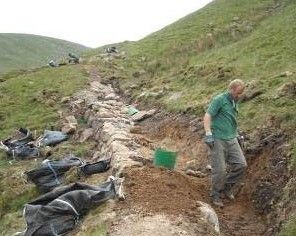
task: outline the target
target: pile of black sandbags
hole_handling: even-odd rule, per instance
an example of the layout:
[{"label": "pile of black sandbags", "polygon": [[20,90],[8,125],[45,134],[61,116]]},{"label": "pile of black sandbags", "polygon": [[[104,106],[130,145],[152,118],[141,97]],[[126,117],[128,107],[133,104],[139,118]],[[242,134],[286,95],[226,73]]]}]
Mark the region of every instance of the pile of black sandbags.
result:
[{"label": "pile of black sandbags", "polygon": [[47,159],[42,162],[39,167],[29,171],[25,172],[27,179],[35,184],[42,192],[46,192],[50,191],[54,188],[61,185],[64,181],[64,177],[65,173],[69,171],[73,167],[77,167],[78,172],[78,176],[85,175],[89,175],[103,172],[107,171],[110,167],[110,160],[103,160],[98,162],[92,163],[86,163],[74,156],[70,156],[58,161],[49,160]]}]

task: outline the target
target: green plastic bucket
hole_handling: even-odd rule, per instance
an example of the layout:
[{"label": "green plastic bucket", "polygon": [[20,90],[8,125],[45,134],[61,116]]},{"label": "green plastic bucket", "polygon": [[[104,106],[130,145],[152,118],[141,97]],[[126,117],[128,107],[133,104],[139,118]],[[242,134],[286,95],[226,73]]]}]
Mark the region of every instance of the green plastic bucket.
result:
[{"label": "green plastic bucket", "polygon": [[154,153],[154,160],[153,162],[155,166],[159,166],[164,167],[170,169],[174,169],[176,164],[177,154],[176,152],[169,151],[162,149],[156,149]]},{"label": "green plastic bucket", "polygon": [[131,116],[139,112],[139,110],[138,110],[134,107],[133,106],[129,106],[128,111],[128,115]]}]

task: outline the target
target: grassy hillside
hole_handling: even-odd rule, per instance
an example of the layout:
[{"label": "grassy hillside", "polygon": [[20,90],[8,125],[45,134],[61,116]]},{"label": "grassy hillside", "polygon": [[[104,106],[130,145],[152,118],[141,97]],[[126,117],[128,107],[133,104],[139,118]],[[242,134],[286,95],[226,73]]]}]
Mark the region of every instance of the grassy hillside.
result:
[{"label": "grassy hillside", "polygon": [[[127,56],[125,60],[116,59],[106,72],[106,75],[115,73],[120,79],[122,90],[129,92],[134,99],[146,99],[149,103],[154,102],[172,111],[179,112],[187,112],[202,116],[206,106],[213,95],[225,89],[231,80],[237,78],[242,79],[248,83],[247,94],[258,91],[262,94],[249,101],[241,104],[241,117],[240,121],[242,128],[248,131],[252,131],[270,119],[275,120],[279,127],[289,133],[292,141],[295,135],[296,119],[294,113],[296,106],[295,100],[296,96],[295,88],[296,72],[295,68],[296,54],[296,27],[295,23],[296,7],[296,2],[292,0],[277,1],[271,0],[216,0],[202,9],[137,42],[132,42],[118,45],[119,49],[126,52]],[[92,51],[93,55],[97,54],[101,49]]]},{"label": "grassy hillside", "polygon": [[0,138],[7,136],[17,127],[29,127],[33,130],[41,130],[46,127],[49,128],[55,122],[58,117],[57,111],[61,106],[60,101],[63,97],[71,95],[86,83],[86,78],[81,67],[65,66],[66,67],[54,68],[48,68],[34,72],[21,75],[10,79],[4,82],[0,83],[0,94],[1,98],[0,103],[1,108],[0,115],[0,124],[2,128]]},{"label": "grassy hillside", "polygon": [[38,67],[46,65],[50,59],[58,60],[63,58],[67,56],[69,52],[73,52],[79,54],[88,49],[87,47],[74,43],[62,40],[46,37],[33,35],[23,34],[14,34],[8,33],[6,34],[0,33],[0,73],[6,72],[11,70],[24,69],[31,67]]},{"label": "grassy hillside", "polygon": [[[296,175],[296,120],[295,116],[296,104],[296,24],[296,0],[216,0],[201,10],[193,13],[137,42],[130,42],[118,44],[119,51],[125,51],[127,56],[124,60],[116,58],[111,62],[101,61],[96,57],[92,57],[90,61],[105,68],[106,77],[114,76],[118,78],[122,90],[130,95],[134,100],[145,101],[149,104],[155,104],[174,112],[184,112],[194,114],[200,117],[204,114],[207,105],[212,96],[226,89],[229,82],[237,77],[247,82],[247,96],[251,97],[256,92],[257,96],[240,104],[240,128],[248,133],[255,133],[267,126],[271,134],[282,130],[287,136],[290,157],[291,177]],[[286,227],[282,235],[295,235],[295,216]],[[289,198],[289,202],[294,206],[296,201],[295,188],[289,188],[285,190]],[[90,56],[96,55],[103,50],[99,48],[91,52]],[[290,186],[295,186],[292,177]]]},{"label": "grassy hillside", "polygon": [[[257,91],[259,95],[242,103],[240,107],[240,122],[242,130],[252,133],[268,125],[270,132],[281,130],[287,135],[290,155],[291,183],[284,191],[288,199],[286,203],[293,209],[296,193],[295,189],[296,159],[296,121],[295,117],[296,103],[296,25],[296,0],[215,0],[203,9],[187,16],[159,31],[152,34],[137,42],[124,42],[117,45],[120,52],[125,52],[124,56],[104,58],[97,55],[103,52],[103,48],[89,51],[85,55],[90,58],[85,63],[96,64],[106,78],[117,77],[122,90],[134,100],[144,101],[148,104],[157,105],[173,112],[182,112],[202,116],[209,101],[213,95],[224,90],[232,79],[239,78],[247,82],[247,96]],[[70,95],[85,85],[87,78],[86,71],[79,65],[56,68],[43,68],[31,72],[6,74],[0,85],[0,122],[1,128],[0,139],[6,137],[17,127],[23,126],[40,132],[44,129],[54,125],[58,118],[56,112],[64,106],[59,103],[62,97]],[[0,221],[0,226],[7,235],[22,228],[21,206],[38,194],[33,187],[25,186],[19,173],[25,168],[31,167],[29,162],[20,162],[10,165],[2,152],[0,158],[0,176],[4,178],[0,182],[0,212],[5,212]],[[21,42],[11,35],[1,35],[0,36],[0,72],[4,55],[14,55],[6,58],[5,68],[17,69],[22,67],[41,66],[47,63],[52,56],[51,51],[66,53],[70,50],[79,53],[86,49],[79,47],[80,51],[65,49],[56,40],[34,36],[30,36],[39,41],[31,42],[27,35],[18,35]],[[295,217],[291,216],[283,228],[282,235],[295,235]],[[27,64],[21,64],[24,57],[31,61]],[[15,200],[8,201],[13,195]],[[76,152],[79,147],[75,146]]]}]

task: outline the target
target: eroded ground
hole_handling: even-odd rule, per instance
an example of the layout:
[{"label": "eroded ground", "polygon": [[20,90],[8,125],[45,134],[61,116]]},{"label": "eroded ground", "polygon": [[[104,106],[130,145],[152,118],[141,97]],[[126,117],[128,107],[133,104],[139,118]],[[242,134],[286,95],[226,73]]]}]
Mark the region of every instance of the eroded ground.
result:
[{"label": "eroded ground", "polygon": [[[202,141],[202,120],[192,116],[174,115],[158,110],[155,115],[140,122],[136,122],[130,131],[134,140],[139,146],[142,156],[142,166],[126,168],[121,174],[125,177],[124,189],[126,194],[126,200],[115,204],[114,209],[116,213],[110,222],[108,231],[110,235],[205,235],[206,229],[201,229],[200,216],[198,200],[210,204],[209,192],[210,188],[210,173],[205,169],[208,164],[207,150]],[[275,195],[280,193],[287,179],[285,174],[286,168],[286,161],[280,154],[284,141],[283,135],[273,136],[261,132],[262,137],[256,141],[252,136],[248,147],[245,151],[249,167],[246,178],[245,184],[234,202],[225,201],[224,209],[215,208],[219,221],[221,235],[272,235],[276,233],[277,227],[272,225],[273,220],[270,213],[275,210],[274,205]],[[153,152],[157,146],[178,152],[177,166],[175,171],[152,167]],[[200,178],[186,175],[185,172],[189,165],[205,174]],[[214,231],[209,230],[206,234],[211,235]],[[276,162],[277,167],[272,166]],[[280,159],[275,161],[276,157]]]},{"label": "eroded ground", "polygon": [[[177,171],[173,172],[168,170],[150,167],[145,167],[141,169],[132,169],[127,172],[127,181],[126,183],[128,199],[122,203],[122,207],[132,208],[134,206],[139,206],[149,212],[154,212],[159,213],[164,212],[171,215],[184,215],[193,221],[198,218],[198,212],[196,204],[197,200],[206,202],[210,204],[209,192],[210,188],[210,175],[204,178],[191,177],[184,174],[186,163],[191,160],[195,160],[194,164],[197,169],[203,170],[208,163],[207,158],[207,152],[204,146],[201,142],[198,132],[199,122],[186,117],[174,117],[167,114],[160,114],[148,120],[143,121],[141,125],[142,129],[141,134],[153,141],[154,145],[179,150]],[[251,195],[255,186],[250,182],[254,178],[247,178],[246,183],[237,198],[234,202],[225,201],[225,205],[224,209],[214,208],[219,217],[221,233],[225,235],[262,235],[266,230],[265,216],[256,212],[253,206]],[[255,164],[250,163],[248,171],[248,177],[257,168]]]},{"label": "eroded ground", "polygon": [[[125,201],[110,201],[105,205],[90,212],[69,235],[98,235],[97,230],[111,236],[124,235],[162,236],[181,235],[217,235],[212,223],[201,213],[199,201],[211,204],[209,195],[210,189],[210,172],[207,168],[208,162],[208,156],[207,149],[202,140],[203,134],[202,120],[193,116],[169,114],[156,107],[154,115],[139,122],[129,122],[129,118],[126,112],[126,107],[130,104],[122,97],[115,93],[109,80],[103,81],[96,69],[87,67],[90,77],[89,88],[72,99],[66,115],[75,115],[76,119],[84,120],[84,124],[75,131],[73,140],[81,142],[88,139],[89,150],[87,159],[91,162],[110,155],[114,160],[112,169],[105,173],[93,175],[87,178],[80,178],[79,181],[95,185],[104,181],[110,174],[117,174],[125,178],[124,185]],[[277,202],[288,179],[285,136],[283,133],[274,131],[267,126],[249,135],[249,139],[245,151],[248,167],[245,183],[236,199],[232,202],[226,200],[224,209],[214,208],[219,220],[219,224],[221,235],[232,236],[255,235],[276,235],[278,228],[279,217],[285,217],[277,213]],[[153,158],[154,150],[159,147],[178,152],[177,165],[174,171],[153,166]],[[196,170],[200,173],[198,177],[190,176],[185,173],[188,168]],[[93,134],[87,137],[85,130],[90,130]],[[84,102],[88,99],[92,100],[89,104]],[[144,110],[146,106],[140,106]],[[66,148],[61,145],[61,149]]]}]

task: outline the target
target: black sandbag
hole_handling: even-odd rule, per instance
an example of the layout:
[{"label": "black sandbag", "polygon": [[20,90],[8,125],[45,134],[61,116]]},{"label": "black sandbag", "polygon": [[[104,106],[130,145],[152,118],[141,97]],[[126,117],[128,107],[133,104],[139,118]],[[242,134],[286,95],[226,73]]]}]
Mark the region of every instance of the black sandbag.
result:
[{"label": "black sandbag", "polygon": [[34,140],[33,139],[31,132],[28,129],[24,128],[19,128],[17,131],[18,138],[9,138],[3,141],[3,144],[10,148],[14,148],[15,147],[24,145]]},{"label": "black sandbag", "polygon": [[33,236],[61,235],[66,233],[73,229],[79,220],[89,209],[94,207],[105,201],[116,197],[120,188],[118,179],[112,178],[99,186],[93,186],[81,183],[76,183],[66,186],[57,188],[50,192],[25,205],[24,211],[24,215],[27,226],[24,236]]},{"label": "black sandbag", "polygon": [[11,148],[8,150],[7,151],[8,156],[10,156],[16,159],[25,159],[39,157],[40,155],[39,149],[33,145],[28,144],[24,144],[24,145],[13,147],[15,148]]},{"label": "black sandbag", "polygon": [[27,179],[32,182],[43,192],[47,192],[60,185],[64,182],[64,174],[72,168],[72,167],[77,166],[77,167],[83,165],[84,163],[83,161],[76,157],[69,157],[62,160],[56,161],[46,160],[42,162],[40,167],[24,173],[27,175]]},{"label": "black sandbag", "polygon": [[32,182],[37,186],[40,191],[45,192],[50,191],[56,187],[60,186],[64,181],[64,174],[68,171],[73,167],[78,167],[77,171],[78,171],[77,175],[89,175],[103,172],[107,171],[110,167],[111,159],[101,161],[93,163],[85,163],[77,157],[71,156],[58,161],[46,160],[42,162],[40,167],[37,168],[30,171],[25,172],[28,180]]},{"label": "black sandbag", "polygon": [[79,168],[82,174],[87,175],[89,175],[104,172],[108,170],[110,168],[111,164],[111,159],[106,159],[108,160],[103,160],[98,162],[92,163],[88,163],[81,166]]},{"label": "black sandbag", "polygon": [[12,156],[15,159],[23,159],[39,157],[40,156],[39,149],[32,143],[33,139],[31,132],[27,129],[23,128],[21,128],[17,130],[17,135],[20,137],[14,138],[9,138],[3,141],[1,141],[2,149],[4,149],[6,152],[8,156]]},{"label": "black sandbag", "polygon": [[39,142],[40,147],[41,146],[53,146],[62,142],[68,139],[69,137],[68,135],[63,133],[59,131],[55,131],[45,130],[43,135],[37,139],[41,140]]}]

